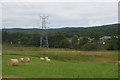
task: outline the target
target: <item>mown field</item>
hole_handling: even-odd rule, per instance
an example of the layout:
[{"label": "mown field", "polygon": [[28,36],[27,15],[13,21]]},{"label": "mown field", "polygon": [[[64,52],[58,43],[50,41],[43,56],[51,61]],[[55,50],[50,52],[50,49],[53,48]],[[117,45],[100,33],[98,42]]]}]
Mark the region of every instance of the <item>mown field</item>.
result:
[{"label": "mown field", "polygon": [[[7,45],[3,45],[3,54],[2,58],[3,66],[2,64],[3,69],[2,70],[2,74],[4,78],[14,78],[12,77],[18,78],[16,77],[25,78],[117,78],[118,76],[118,68],[115,64],[117,60],[118,56],[118,52],[116,51],[72,51],[68,49],[41,49],[38,47],[23,47]],[[31,61],[30,63],[25,63],[21,62],[20,61],[19,66],[8,66],[7,63],[8,59],[15,58],[19,59],[21,57],[27,57],[25,56],[30,57]],[[52,60],[50,61],[52,62],[48,63],[45,61],[40,61],[39,57],[44,57],[47,56]]]}]

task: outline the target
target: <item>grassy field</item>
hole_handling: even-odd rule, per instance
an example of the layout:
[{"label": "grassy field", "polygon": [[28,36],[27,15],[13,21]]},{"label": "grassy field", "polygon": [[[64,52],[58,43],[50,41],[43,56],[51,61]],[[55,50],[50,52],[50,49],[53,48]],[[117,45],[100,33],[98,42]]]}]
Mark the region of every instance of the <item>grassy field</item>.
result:
[{"label": "grassy field", "polygon": [[[2,56],[3,66],[2,64],[3,69],[2,73],[4,78],[12,77],[33,78],[117,78],[118,76],[118,68],[115,64],[117,60],[117,51],[72,51],[65,49],[49,49],[46,51],[45,51],[46,49],[40,49],[37,47],[22,47],[6,45],[3,45],[3,58]],[[30,63],[24,63],[20,62],[19,65],[20,66],[9,67],[7,64],[8,59],[15,58],[19,59],[21,57],[26,57],[24,56],[30,57],[31,61]],[[40,61],[39,57],[44,57],[47,56],[51,58],[51,62],[49,63],[48,63],[45,61]],[[59,51],[60,52],[55,52],[55,51]],[[61,52],[62,51],[64,52]]]},{"label": "grassy field", "polygon": [[2,56],[0,56],[0,80],[2,77]]}]

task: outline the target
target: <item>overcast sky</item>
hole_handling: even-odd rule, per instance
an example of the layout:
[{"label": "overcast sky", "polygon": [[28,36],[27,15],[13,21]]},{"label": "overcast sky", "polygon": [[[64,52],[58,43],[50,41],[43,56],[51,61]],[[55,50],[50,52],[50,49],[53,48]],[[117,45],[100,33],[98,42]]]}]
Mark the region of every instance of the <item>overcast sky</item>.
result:
[{"label": "overcast sky", "polygon": [[41,25],[41,21],[39,15],[48,15],[49,17],[48,22],[51,23],[46,25],[50,28],[54,28],[71,27],[89,27],[99,25],[113,24],[118,22],[118,3],[116,2],[70,2],[49,2],[24,2],[18,3],[12,2],[10,3],[3,3],[2,6],[2,20],[3,26],[5,26],[7,28],[39,28]]}]

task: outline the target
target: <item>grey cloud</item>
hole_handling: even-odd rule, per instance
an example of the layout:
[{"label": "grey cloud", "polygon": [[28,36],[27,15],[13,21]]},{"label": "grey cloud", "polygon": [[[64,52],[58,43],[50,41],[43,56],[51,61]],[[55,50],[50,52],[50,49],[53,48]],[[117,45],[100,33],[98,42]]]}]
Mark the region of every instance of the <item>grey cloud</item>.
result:
[{"label": "grey cloud", "polygon": [[53,27],[68,26],[86,26],[99,25],[111,23],[116,22],[117,24],[117,3],[113,2],[107,2],[103,3],[93,2],[94,3],[90,2],[82,3],[81,2],[75,3],[56,3],[52,2],[54,3],[4,3],[3,8],[3,25],[6,26],[18,27],[31,26],[37,26],[39,27],[41,23],[40,24],[40,19],[38,15],[39,14],[45,14],[50,16],[49,19],[50,22],[49,27]]}]

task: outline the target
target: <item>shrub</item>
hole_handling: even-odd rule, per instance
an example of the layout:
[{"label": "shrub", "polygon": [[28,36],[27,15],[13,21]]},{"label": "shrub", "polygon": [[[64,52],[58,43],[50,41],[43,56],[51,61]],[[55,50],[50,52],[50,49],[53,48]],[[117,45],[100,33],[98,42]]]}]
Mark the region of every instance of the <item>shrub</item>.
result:
[{"label": "shrub", "polygon": [[82,50],[97,50],[98,48],[98,46],[96,44],[92,43],[88,43],[82,46]]}]

